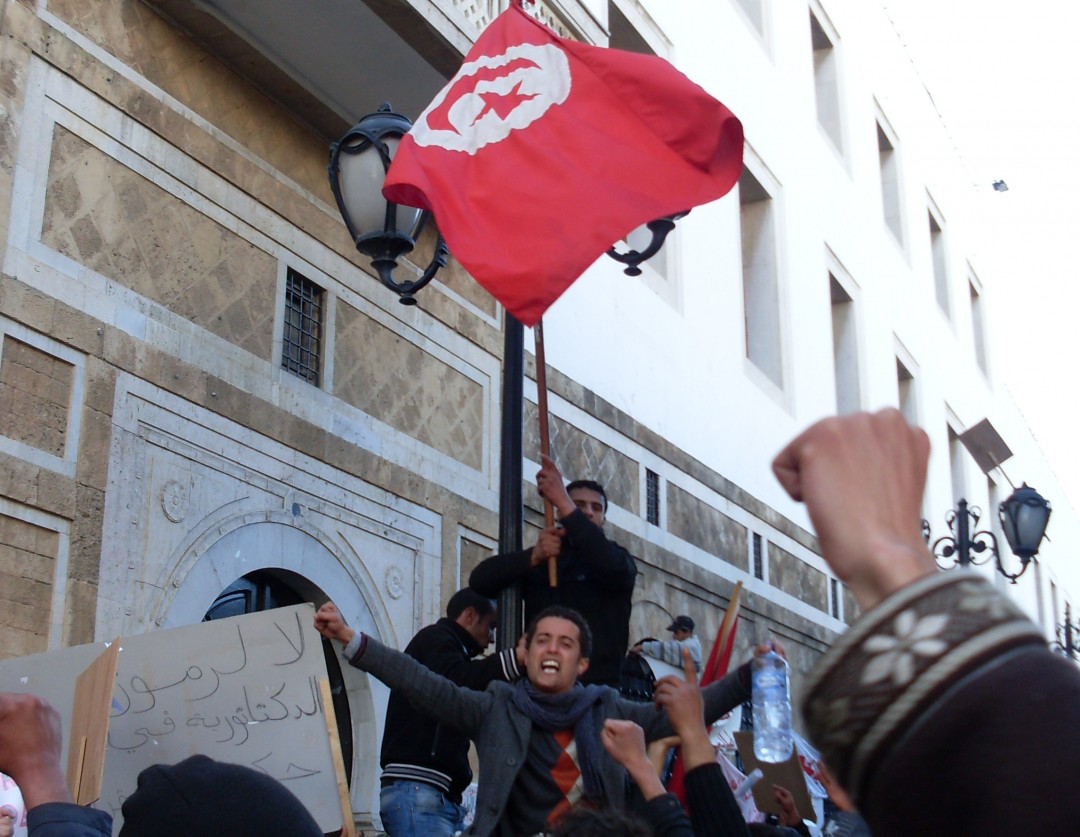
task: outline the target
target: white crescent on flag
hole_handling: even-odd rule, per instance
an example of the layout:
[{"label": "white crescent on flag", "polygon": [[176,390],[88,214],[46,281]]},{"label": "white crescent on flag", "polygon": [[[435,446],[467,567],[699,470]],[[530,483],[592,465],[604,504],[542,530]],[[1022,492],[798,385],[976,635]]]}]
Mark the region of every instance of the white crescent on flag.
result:
[{"label": "white crescent on flag", "polygon": [[526,128],[541,117],[552,107],[563,103],[569,95],[571,87],[571,72],[566,54],[556,46],[523,43],[509,48],[498,56],[482,56],[465,64],[416,121],[409,134],[418,146],[436,146],[473,155],[479,149],[507,138],[512,131]]}]

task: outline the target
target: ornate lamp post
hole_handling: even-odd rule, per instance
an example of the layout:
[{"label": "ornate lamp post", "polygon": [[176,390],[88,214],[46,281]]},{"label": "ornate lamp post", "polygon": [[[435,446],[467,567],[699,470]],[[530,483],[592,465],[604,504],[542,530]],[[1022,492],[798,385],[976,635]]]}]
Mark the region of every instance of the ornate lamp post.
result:
[{"label": "ornate lamp post", "polygon": [[426,211],[389,202],[381,194],[386,174],[401,138],[413,127],[407,118],[392,111],[389,103],[384,103],[378,112],[365,116],[337,142],[331,145],[328,170],[331,188],[345,224],[358,251],[369,257],[383,284],[398,294],[401,304],[416,305],[414,294],[428,283],[446,263],[448,252],[442,237],[438,237],[432,260],[418,278],[403,282],[394,281],[393,275],[398,259],[412,251],[418,238],[432,216]]},{"label": "ornate lamp post", "polygon": [[1080,637],[1080,625],[1073,624],[1071,620],[1071,612],[1070,603],[1065,603],[1064,624],[1055,626],[1057,639],[1052,645],[1060,650],[1071,659],[1076,660],[1080,645],[1074,644],[1074,637]]},{"label": "ornate lamp post", "polygon": [[[385,177],[400,140],[411,128],[410,121],[384,104],[377,113],[366,115],[337,142],[331,145],[328,171],[331,188],[345,224],[358,250],[371,258],[383,284],[398,294],[401,304],[416,305],[414,294],[426,285],[446,263],[449,251],[439,235],[433,257],[418,279],[399,283],[392,278],[399,258],[411,251],[431,214],[389,202],[381,195]],[[505,316],[502,389],[499,515],[499,552],[511,552],[521,549],[523,528],[522,473],[522,428],[524,367],[523,326],[507,312]],[[499,649],[512,646],[520,630],[522,607],[520,593],[510,589],[499,596]]]},{"label": "ornate lamp post", "polygon": [[[381,195],[385,177],[401,138],[412,128],[411,122],[384,103],[377,113],[367,115],[330,147],[329,183],[344,222],[358,250],[369,257],[383,284],[398,294],[401,304],[416,305],[415,293],[426,285],[446,263],[449,252],[440,234],[431,261],[418,278],[400,283],[393,278],[398,259],[412,251],[431,214],[425,211],[389,202]],[[499,514],[500,525],[499,548],[502,553],[520,550],[522,542],[522,424],[524,361],[522,324],[507,312],[505,321],[502,396]],[[612,249],[607,253],[626,266],[627,275],[640,275],[640,264],[660,251],[666,237],[685,212],[647,223],[652,239],[642,251],[633,250],[621,254]],[[512,646],[520,629],[521,600],[519,591],[505,590],[499,601],[499,649]]]},{"label": "ornate lamp post", "polygon": [[631,249],[624,253],[618,252],[614,246],[607,251],[607,255],[613,259],[625,265],[624,274],[631,276],[636,276],[641,274],[640,264],[646,261],[660,251],[668,235],[675,227],[676,221],[688,215],[690,210],[651,221],[633,231],[627,238],[636,238],[635,234],[640,230],[647,230],[651,237],[649,243],[641,250]]},{"label": "ornate lamp post", "polygon": [[[981,514],[977,507],[969,507],[965,499],[959,500],[957,509],[948,511],[945,519],[951,533],[935,540],[931,549],[942,568],[982,564],[993,557],[998,572],[1015,584],[1017,580],[1026,570],[1041,544],[1051,512],[1049,502],[1025,483],[999,506],[999,516],[1005,536],[1012,551],[1021,561],[1020,572],[1010,573],[1003,565],[996,536],[989,530],[976,531]],[[924,521],[923,533],[929,543],[930,533],[929,524]]]}]

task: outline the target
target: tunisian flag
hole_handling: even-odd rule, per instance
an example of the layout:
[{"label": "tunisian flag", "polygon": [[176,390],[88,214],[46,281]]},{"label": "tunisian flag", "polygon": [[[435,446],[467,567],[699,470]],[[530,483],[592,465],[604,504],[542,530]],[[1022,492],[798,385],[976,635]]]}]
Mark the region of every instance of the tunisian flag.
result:
[{"label": "tunisian flag", "polygon": [[457,74],[424,111],[397,150],[382,193],[389,201],[431,210],[453,256],[523,324],[533,326],[556,298],[612,245],[641,224],[715,200],[730,191],[741,171],[743,138],[742,125],[727,108],[661,58],[580,44],[561,38],[513,4],[481,34]]}]

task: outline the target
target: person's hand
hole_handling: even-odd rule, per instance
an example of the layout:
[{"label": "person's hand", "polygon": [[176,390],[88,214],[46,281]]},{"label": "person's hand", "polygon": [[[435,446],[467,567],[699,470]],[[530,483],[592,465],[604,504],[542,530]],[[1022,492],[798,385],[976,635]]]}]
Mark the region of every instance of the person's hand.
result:
[{"label": "person's hand", "polygon": [[328,601],[321,606],[315,614],[314,623],[316,629],[323,637],[346,644],[353,638],[355,631],[348,626],[340,612],[334,603]]},{"label": "person's hand", "polygon": [[782,643],[775,639],[770,640],[758,644],[754,647],[753,656],[756,657],[762,656],[770,651],[774,651],[782,658],[787,660],[787,655]]},{"label": "person's hand", "polygon": [[633,646],[628,650],[628,653],[634,655],[642,655],[642,643],[639,642]]},{"label": "person's hand", "polygon": [[847,812],[855,811],[855,806],[847,792],[836,780],[828,769],[824,761],[818,760],[817,765],[821,783],[829,798],[840,811]]},{"label": "person's hand", "polygon": [[560,553],[562,545],[562,540],[566,533],[564,529],[554,526],[542,530],[532,550],[530,558],[530,566],[534,567],[546,561],[550,558],[556,558]]},{"label": "person's hand", "polygon": [[802,818],[799,814],[791,794],[786,788],[773,784],[775,798],[780,810],[778,817],[779,825],[784,826],[792,827],[796,826],[802,822]]},{"label": "person's hand", "polygon": [[684,737],[696,731],[699,726],[704,731],[703,702],[701,692],[697,684],[697,676],[689,650],[684,647],[681,651],[683,662],[683,676],[667,675],[658,681],[654,690],[654,702],[658,708],[666,709],[670,723],[677,734]]},{"label": "person's hand", "polygon": [[19,787],[23,797],[25,807],[29,809],[46,802],[71,802],[72,798],[60,765],[62,735],[59,715],[47,701],[36,696],[0,693],[0,770],[12,778]]},{"label": "person's hand", "polygon": [[657,772],[647,756],[643,730],[633,721],[609,718],[605,721],[601,734],[601,740],[605,749],[613,759],[624,767],[641,791],[643,798],[647,801],[664,794],[665,790]]},{"label": "person's hand", "polygon": [[648,742],[646,746],[646,751],[648,759],[653,769],[658,775],[662,775],[666,765],[668,753],[672,748],[680,746],[681,740],[678,735],[672,735]]},{"label": "person's hand", "polygon": [[862,413],[820,420],[793,440],[773,461],[773,471],[791,498],[805,503],[821,546],[822,554],[839,579],[849,585],[861,609],[868,610],[892,592],[937,569],[921,536],[921,502],[925,485],[930,445],[926,432],[909,426],[899,411],[888,408],[875,414]]},{"label": "person's hand", "polygon": [[10,805],[0,806],[0,837],[12,837],[14,830],[14,821],[17,815],[17,811]]},{"label": "person's hand", "polygon": [[553,460],[548,456],[541,454],[541,467],[536,476],[537,487],[541,497],[552,504],[556,510],[560,518],[571,514],[576,507],[566,490],[561,473]]},{"label": "person's hand", "polygon": [[683,678],[670,675],[663,678],[657,683],[654,693],[654,700],[658,708],[665,709],[673,729],[680,737],[683,762],[687,771],[701,765],[715,761],[715,751],[709,738],[703,717],[703,698],[697,683],[697,676],[689,649],[683,648],[681,652],[683,663]]},{"label": "person's hand", "polygon": [[601,740],[605,749],[614,760],[628,769],[634,766],[639,766],[648,761],[643,730],[634,721],[615,719],[607,719],[601,732]]}]

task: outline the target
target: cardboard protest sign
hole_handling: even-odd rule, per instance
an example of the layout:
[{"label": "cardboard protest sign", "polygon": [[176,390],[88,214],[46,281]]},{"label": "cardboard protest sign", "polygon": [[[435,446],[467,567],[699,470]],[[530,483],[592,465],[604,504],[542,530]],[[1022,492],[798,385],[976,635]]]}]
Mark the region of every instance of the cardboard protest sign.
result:
[{"label": "cardboard protest sign", "polygon": [[[321,641],[313,626],[313,608],[305,604],[121,639],[115,687],[111,696],[101,794],[95,806],[114,815],[114,835],[121,827],[121,804],[135,790],[138,773],[155,763],[175,763],[199,752],[220,761],[245,765],[281,781],[305,805],[326,833],[343,827],[343,806],[339,790],[339,772],[332,754],[319,682],[327,676]],[[44,696],[59,710],[66,732],[76,716],[75,678],[101,656],[106,646],[100,643],[0,662],[0,689]],[[67,751],[76,742],[64,741]]]},{"label": "cardboard protest sign", "polygon": [[778,785],[787,789],[791,794],[796,808],[801,817],[816,823],[816,814],[807,787],[804,773],[794,746],[791,755],[785,762],[772,763],[758,760],[754,754],[753,734],[749,732],[736,732],[735,738],[745,771],[748,776],[756,767],[762,771],[763,778],[753,786],[753,798],[758,809],[764,813],[780,814],[780,809],[775,797],[773,786]]}]

